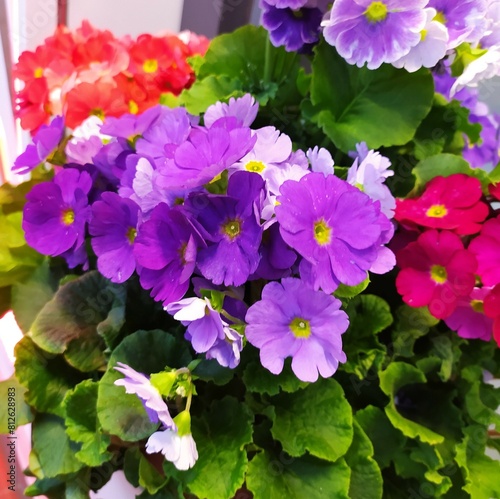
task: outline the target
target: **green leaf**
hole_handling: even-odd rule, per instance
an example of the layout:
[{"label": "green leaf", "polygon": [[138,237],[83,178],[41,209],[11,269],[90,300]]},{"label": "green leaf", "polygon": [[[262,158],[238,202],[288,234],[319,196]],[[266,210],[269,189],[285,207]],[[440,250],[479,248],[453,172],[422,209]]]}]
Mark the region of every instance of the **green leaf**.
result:
[{"label": "green leaf", "polygon": [[16,428],[32,421],[33,417],[30,407],[24,400],[26,390],[19,382],[13,374],[9,379],[0,382],[0,400],[2,400],[2,405],[4,409],[0,412],[0,434],[5,435],[12,434]]},{"label": "green leaf", "polygon": [[352,408],[345,398],[342,388],[334,379],[322,379],[302,390],[293,394],[282,394],[271,399],[276,411],[273,420],[272,433],[273,437],[281,442],[283,450],[295,458],[303,455],[307,452],[317,457],[334,462],[345,454],[352,442],[353,436],[353,423]]},{"label": "green leaf", "polygon": [[64,400],[66,412],[65,425],[66,423],[66,432],[71,440],[82,444],[82,448],[76,453],[76,457],[81,461],[91,467],[96,467],[111,459],[112,455],[107,449],[110,443],[110,437],[102,434],[97,417],[96,402],[97,404],[98,383],[90,380],[85,380],[79,384],[70,392],[68,392]]},{"label": "green leaf", "polygon": [[157,470],[148,460],[144,455],[141,455],[139,461],[139,485],[144,488],[150,494],[155,494],[168,482],[168,478]]},{"label": "green leaf", "polygon": [[500,474],[500,462],[493,460],[484,454],[485,449],[487,434],[486,428],[479,426],[471,426],[464,429],[465,436],[461,444],[456,447],[456,462],[462,469],[465,482],[464,490],[469,493],[471,498],[478,499],[498,499],[500,496],[499,480]]},{"label": "green leaf", "polygon": [[130,447],[125,451],[123,469],[126,479],[130,483],[135,487],[139,487],[139,466],[142,455],[141,450],[137,447]]},{"label": "green leaf", "polygon": [[425,159],[419,162],[412,172],[416,178],[414,190],[409,194],[412,196],[419,194],[424,188],[426,184],[436,176],[440,176],[447,177],[453,174],[460,173],[474,177],[481,181],[483,186],[483,190],[487,190],[487,186],[491,182],[486,172],[480,168],[472,169],[467,161],[461,157],[451,154],[439,154]]},{"label": "green leaf", "polygon": [[374,448],[374,458],[382,469],[386,468],[395,457],[404,447],[406,439],[401,432],[394,427],[385,414],[380,408],[371,405],[355,413],[355,419],[369,438]]},{"label": "green leaf", "polygon": [[234,376],[234,370],[221,366],[216,359],[202,359],[193,371],[193,375],[204,381],[211,381],[217,385],[226,385]]},{"label": "green leaf", "polygon": [[373,295],[359,295],[350,301],[346,309],[350,322],[349,329],[343,336],[343,348],[348,361],[342,366],[342,370],[357,375],[360,379],[364,379],[372,368],[379,370],[385,358],[385,346],[378,341],[376,335],[391,325],[393,320],[389,305],[380,297]]},{"label": "green leaf", "polygon": [[426,383],[426,379],[424,374],[420,370],[409,364],[398,362],[393,362],[388,366],[386,370],[380,373],[380,387],[384,393],[390,397],[390,402],[385,408],[386,415],[397,430],[398,429],[406,436],[412,438],[418,438],[423,442],[433,444],[438,444],[444,442],[444,437],[436,433],[428,428],[406,418],[402,416],[396,407],[395,397],[397,396],[400,389],[408,385],[422,383]]},{"label": "green leaf", "polygon": [[126,394],[125,389],[113,383],[124,375],[113,369],[118,362],[123,362],[139,372],[149,375],[153,372],[159,372],[167,367],[178,368],[186,366],[191,360],[185,342],[180,343],[169,333],[159,330],[139,331],[128,336],[115,348],[109,360],[108,369],[99,383],[97,403],[97,410],[99,421],[104,431],[117,436],[126,441],[137,441],[150,436],[158,426],[151,423],[138,397],[132,394]]},{"label": "green leaf", "polygon": [[243,380],[246,386],[249,391],[262,394],[277,395],[281,390],[285,392],[291,393],[308,386],[308,383],[300,381],[291,369],[289,362],[286,362],[283,371],[279,375],[275,375],[265,368],[257,361],[251,361],[247,365],[243,374]]},{"label": "green leaf", "polygon": [[44,414],[38,414],[32,426],[33,451],[37,457],[43,474],[43,478],[53,478],[60,475],[69,474],[77,471],[84,467],[84,464],[76,458],[75,454],[79,449],[79,445],[71,441],[68,437],[65,431],[64,420],[56,416]]},{"label": "green leaf", "polygon": [[381,471],[377,463],[373,458],[374,450],[372,443],[357,421],[354,419],[354,436],[353,441],[345,457],[347,463],[351,469],[351,476],[349,490],[349,497],[352,499],[381,499],[383,491],[383,483]]},{"label": "green leaf", "polygon": [[429,71],[424,69],[414,73],[396,69],[388,64],[374,71],[350,65],[336,53],[335,49],[323,41],[315,49],[316,54],[313,63],[313,72],[311,90],[311,99],[316,111],[314,121],[322,127],[326,135],[344,152],[354,150],[357,142],[365,141],[370,149],[374,149],[405,144],[413,138],[418,127],[431,108],[434,94],[434,87],[432,77]]},{"label": "green leaf", "polygon": [[62,403],[66,392],[71,389],[82,380],[81,374],[66,364],[61,356],[55,356],[38,348],[29,337],[25,336],[16,346],[15,353],[16,359],[15,364],[16,376],[20,384],[28,390],[25,395],[26,401],[39,412],[47,412],[64,417],[65,412]]},{"label": "green leaf", "polygon": [[208,499],[216,499],[231,498],[244,482],[248,461],[245,446],[252,442],[252,416],[248,408],[232,397],[227,396],[220,401],[214,401],[210,410],[203,413],[203,417],[193,417],[192,424],[192,433],[198,449],[198,460],[193,468],[183,473],[180,478],[194,495]]},{"label": "green leaf", "polygon": [[67,283],[60,288],[52,299],[43,308],[31,326],[31,336],[33,340],[40,348],[52,353],[64,353],[67,362],[80,370],[86,372],[102,368],[106,363],[104,352],[106,345],[103,337],[107,337],[108,343],[113,336],[117,335],[124,321],[125,287],[113,284],[96,271],[91,271],[78,278]]},{"label": "green leaf", "polygon": [[47,478],[45,479],[38,479],[32,484],[27,487],[24,491],[24,495],[30,497],[34,497],[44,495],[52,497],[64,497],[64,493],[65,483],[62,479],[56,478]]},{"label": "green leaf", "polygon": [[278,457],[265,452],[256,455],[249,464],[246,483],[248,488],[253,494],[254,499],[326,499],[349,499],[350,470],[343,458],[334,463],[325,462],[307,455],[300,458],[290,458],[283,454]]},{"label": "green leaf", "polygon": [[36,317],[47,302],[51,300],[58,286],[57,278],[51,273],[49,265],[49,260],[45,259],[41,265],[35,269],[33,273],[26,278],[15,283],[12,288],[12,308],[17,322],[23,333],[27,334]]},{"label": "green leaf", "polygon": [[348,286],[341,283],[334,293],[335,297],[342,299],[351,299],[355,297],[361,293],[367,288],[370,283],[370,279],[368,276],[363,282],[355,286]]}]

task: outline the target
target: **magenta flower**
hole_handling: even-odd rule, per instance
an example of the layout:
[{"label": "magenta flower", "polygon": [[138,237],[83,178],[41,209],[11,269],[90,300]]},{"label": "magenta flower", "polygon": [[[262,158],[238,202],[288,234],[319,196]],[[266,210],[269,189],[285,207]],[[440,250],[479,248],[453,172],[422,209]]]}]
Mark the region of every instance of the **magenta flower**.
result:
[{"label": "magenta flower", "polygon": [[276,209],[276,214],[283,240],[304,258],[301,268],[308,276],[308,281],[312,282],[315,290],[320,288],[327,293],[333,292],[339,284],[356,285],[365,279],[368,271],[377,259],[381,243],[385,243],[383,233],[390,230],[390,221],[380,213],[380,204],[372,202],[368,196],[346,182],[332,175],[325,177],[323,173],[310,173],[298,181],[288,181],[283,184]]},{"label": "magenta flower", "polygon": [[[86,225],[90,217],[90,208],[88,204],[88,195],[92,186],[92,179],[88,173],[71,168],[66,168],[57,173],[52,182],[45,182],[35,185],[26,196],[27,202],[24,207],[23,214],[23,227],[28,244],[42,254],[52,256],[64,255],[69,258],[81,248],[84,242]],[[79,257],[76,263],[82,263]]]},{"label": "magenta flower", "polygon": [[478,263],[478,273],[481,278],[482,282],[485,286],[493,286],[500,283],[500,215],[497,218],[486,221],[483,226],[480,233],[469,245],[469,250],[476,256]]},{"label": "magenta flower", "polygon": [[457,332],[460,337],[468,339],[480,339],[486,341],[490,341],[492,336],[493,324],[493,319],[485,315],[484,310],[484,300],[492,288],[474,288],[471,294],[468,298],[460,298],[457,304],[457,308],[445,321],[448,327]]},{"label": "magenta flower", "polygon": [[331,45],[335,46],[339,54],[350,64],[355,64],[361,68],[366,62],[368,69],[377,69],[383,63],[392,63],[409,53],[410,49],[418,44],[421,40],[421,32],[424,28],[426,23],[426,15],[424,8],[429,0],[385,0],[381,1],[361,0],[336,0],[333,4],[329,20],[323,22],[325,39]]},{"label": "magenta flower", "polygon": [[151,289],[151,295],[157,301],[162,301],[165,306],[182,298],[189,287],[190,279],[195,267],[198,247],[202,245],[202,239],[183,213],[175,208],[171,209],[165,204],[161,203],[152,211],[150,219],[140,226],[134,246],[134,253],[137,262],[141,285],[145,289]]},{"label": "magenta flower", "polygon": [[92,219],[88,230],[93,237],[91,242],[92,247],[98,258],[97,262],[98,270],[113,282],[120,283],[124,282],[132,275],[136,266],[133,251],[133,246],[137,232],[139,211],[138,205],[133,200],[121,198],[118,194],[111,192],[104,192],[99,200],[92,205]]},{"label": "magenta flower", "polygon": [[396,279],[396,286],[398,291],[402,296],[404,302],[413,307],[419,307],[428,306],[431,313],[435,318],[444,319],[449,317],[456,308],[460,299],[468,297],[474,288],[477,262],[473,254],[464,248],[462,241],[458,236],[449,231],[428,230],[419,236],[416,242],[411,243],[397,254],[397,261],[401,270]]},{"label": "magenta flower", "polygon": [[334,297],[321,291],[315,291],[309,288],[300,279],[286,278],[280,282],[267,283],[262,292],[262,299],[250,307],[246,316],[246,337],[251,344],[260,349],[260,359],[263,366],[274,374],[282,373],[285,358],[292,357],[292,370],[301,381],[314,382],[318,379],[318,374],[324,377],[330,377],[336,372],[339,362],[346,362],[346,357],[342,349],[341,335],[346,331],[349,323],[347,314],[340,310],[341,302]]}]

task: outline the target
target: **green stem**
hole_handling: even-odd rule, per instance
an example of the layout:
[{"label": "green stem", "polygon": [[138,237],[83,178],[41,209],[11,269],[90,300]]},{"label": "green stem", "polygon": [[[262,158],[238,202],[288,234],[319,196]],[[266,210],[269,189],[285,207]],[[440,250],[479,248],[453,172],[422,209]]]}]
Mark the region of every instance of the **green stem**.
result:
[{"label": "green stem", "polygon": [[270,36],[267,36],[265,52],[264,71],[264,82],[267,83],[271,81],[271,43],[269,37]]}]

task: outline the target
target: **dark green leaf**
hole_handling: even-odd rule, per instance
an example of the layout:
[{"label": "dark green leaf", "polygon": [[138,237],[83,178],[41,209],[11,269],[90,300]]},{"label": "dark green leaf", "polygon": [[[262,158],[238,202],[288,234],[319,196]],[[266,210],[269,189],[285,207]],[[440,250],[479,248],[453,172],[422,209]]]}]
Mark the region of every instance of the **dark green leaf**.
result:
[{"label": "dark green leaf", "polygon": [[273,398],[272,402],[275,408],[272,430],[273,437],[280,441],[285,451],[295,458],[303,455],[307,452],[317,457],[334,462],[345,454],[352,442],[353,436],[353,423],[352,408],[345,398],[342,388],[334,379],[322,379],[293,394],[282,394]]},{"label": "dark green leaf", "polygon": [[150,494],[155,494],[159,490],[167,483],[168,479],[165,475],[159,472],[148,460],[144,455],[141,455],[139,461],[139,485],[144,488]]}]

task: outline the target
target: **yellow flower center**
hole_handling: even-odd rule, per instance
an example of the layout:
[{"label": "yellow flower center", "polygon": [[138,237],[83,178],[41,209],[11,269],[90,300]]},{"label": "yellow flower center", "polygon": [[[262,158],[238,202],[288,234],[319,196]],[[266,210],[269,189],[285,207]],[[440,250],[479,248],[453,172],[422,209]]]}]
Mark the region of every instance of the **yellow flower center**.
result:
[{"label": "yellow flower center", "polygon": [[129,103],[129,110],[131,114],[137,114],[139,110],[139,108],[137,104],[134,100],[130,100]]},{"label": "yellow flower center", "polygon": [[43,68],[41,67],[37,67],[34,71],[34,77],[37,78],[41,78],[43,75]]},{"label": "yellow flower center", "polygon": [[428,32],[425,28],[424,30],[422,30],[420,34],[421,34],[421,42],[425,41],[425,40],[427,36]]},{"label": "yellow flower center", "polygon": [[246,170],[253,172],[259,173],[265,170],[266,167],[264,163],[260,161],[252,160],[248,162],[247,162],[245,166]]},{"label": "yellow flower center", "polygon": [[230,220],[223,225],[222,228],[223,233],[229,237],[230,239],[234,239],[235,238],[240,234],[241,230],[241,225],[240,221],[235,219],[236,220]]},{"label": "yellow flower center", "polygon": [[126,233],[126,236],[130,244],[133,244],[137,235],[137,230],[133,227],[129,227]]},{"label": "yellow flower center", "polygon": [[446,268],[440,265],[433,265],[431,268],[431,278],[435,283],[440,284],[444,284],[447,280],[447,273]]},{"label": "yellow flower center", "polygon": [[103,110],[100,108],[96,108],[91,110],[90,115],[93,115],[98,117],[102,122],[105,118],[105,115]]},{"label": "yellow flower center", "polygon": [[314,223],[314,237],[316,241],[319,245],[325,245],[330,243],[331,239],[331,234],[332,230],[323,219],[322,219]]},{"label": "yellow flower center", "polygon": [[388,12],[387,7],[384,2],[378,1],[373,1],[368,7],[364,13],[365,17],[367,18],[369,22],[373,23],[377,23],[382,21],[386,19]]},{"label": "yellow flower center", "polygon": [[484,314],[484,305],[483,301],[479,300],[472,300],[471,302],[471,306],[472,308],[475,312]]},{"label": "yellow flower center", "polygon": [[178,251],[178,252],[182,265],[185,265],[187,262],[185,257],[187,246],[187,242],[183,242],[181,246]]},{"label": "yellow flower center", "polygon": [[157,71],[158,67],[158,61],[155,59],[147,59],[143,64],[143,68],[144,72],[149,73],[153,73]]},{"label": "yellow flower center", "polygon": [[69,208],[64,210],[63,210],[61,218],[63,224],[67,226],[68,226],[74,223],[75,219],[75,214],[73,209]]},{"label": "yellow flower center", "polygon": [[446,24],[446,18],[443,12],[437,12],[436,16],[433,19],[433,21],[435,21],[439,22],[443,24]]},{"label": "yellow flower center", "polygon": [[309,321],[299,317],[294,318],[289,325],[291,331],[296,338],[308,338],[311,334],[310,322]]},{"label": "yellow flower center", "polygon": [[446,216],[448,212],[447,208],[443,205],[433,205],[427,210],[426,214],[428,217],[437,218],[442,218]]}]

